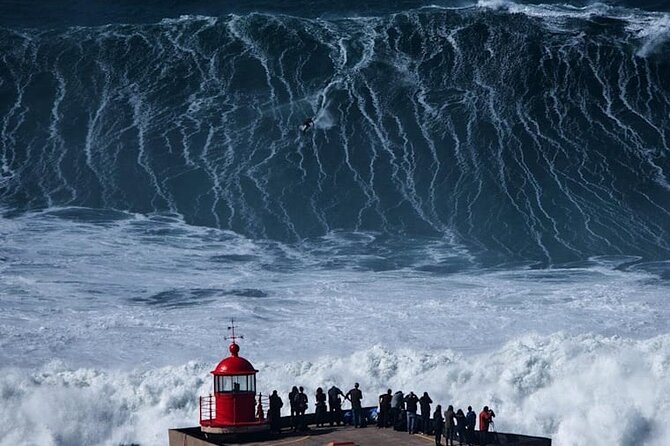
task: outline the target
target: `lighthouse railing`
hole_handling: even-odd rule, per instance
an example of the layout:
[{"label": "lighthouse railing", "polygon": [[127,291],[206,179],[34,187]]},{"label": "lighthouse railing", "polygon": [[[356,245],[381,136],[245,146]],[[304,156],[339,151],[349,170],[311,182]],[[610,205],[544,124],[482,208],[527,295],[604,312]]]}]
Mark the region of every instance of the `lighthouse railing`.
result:
[{"label": "lighthouse railing", "polygon": [[199,403],[200,408],[199,413],[200,411],[200,422],[207,421],[212,421],[215,417],[214,397],[211,394],[207,396],[200,396],[200,405]]}]

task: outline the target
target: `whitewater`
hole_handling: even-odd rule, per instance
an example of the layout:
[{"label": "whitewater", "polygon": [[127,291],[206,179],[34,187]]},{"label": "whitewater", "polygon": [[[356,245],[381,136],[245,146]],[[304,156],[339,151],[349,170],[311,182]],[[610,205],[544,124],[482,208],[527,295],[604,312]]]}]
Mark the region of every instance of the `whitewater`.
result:
[{"label": "whitewater", "polygon": [[[670,426],[663,416],[670,408],[670,12],[661,2],[421,2],[286,2],[278,6],[259,0],[239,7],[209,2],[187,8],[148,2],[144,11],[129,3],[83,15],[44,4],[45,17],[36,18],[20,5],[0,17],[0,445],[164,445],[168,428],[197,424],[199,396],[211,392],[210,370],[227,352],[226,327],[233,316],[244,336],[241,351],[259,370],[258,390],[286,395],[293,385],[303,385],[311,399],[318,386],[361,384],[366,406],[387,388],[429,392],[436,404],[495,408],[497,430],[551,436],[555,445],[670,445]],[[316,118],[315,128],[303,136],[296,129],[308,115]]]}]

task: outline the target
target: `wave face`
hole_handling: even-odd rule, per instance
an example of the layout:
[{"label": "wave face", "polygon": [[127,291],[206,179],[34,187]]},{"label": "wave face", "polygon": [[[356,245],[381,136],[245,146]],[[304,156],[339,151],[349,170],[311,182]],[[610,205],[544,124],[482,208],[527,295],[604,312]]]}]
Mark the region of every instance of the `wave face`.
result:
[{"label": "wave face", "polygon": [[[190,224],[229,229],[249,237],[293,241],[343,230],[446,238],[501,259],[532,259],[553,264],[597,255],[636,255],[651,259],[667,258],[670,248],[670,193],[668,149],[670,105],[669,22],[667,15],[598,5],[585,7],[519,5],[497,1],[460,9],[426,8],[371,17],[304,18],[273,14],[226,15],[219,18],[190,16],[153,23],[44,30],[0,28],[0,203],[12,213],[54,206],[72,206],[179,214]],[[317,116],[315,130],[301,136],[296,127],[308,116]]]}]

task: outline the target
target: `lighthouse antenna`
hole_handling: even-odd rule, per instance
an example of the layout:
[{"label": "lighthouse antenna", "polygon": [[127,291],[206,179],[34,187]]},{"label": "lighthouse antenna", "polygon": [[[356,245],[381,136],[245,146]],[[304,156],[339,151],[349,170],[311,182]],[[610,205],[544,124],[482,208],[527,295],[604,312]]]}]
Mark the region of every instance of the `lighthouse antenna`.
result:
[{"label": "lighthouse antenna", "polygon": [[232,319],[231,317],[231,325],[227,327],[230,332],[231,332],[230,335],[225,337],[224,339],[227,340],[231,340],[234,345],[236,340],[237,339],[244,339],[244,336],[240,335],[239,336],[235,334],[235,328],[236,328],[233,317]]}]

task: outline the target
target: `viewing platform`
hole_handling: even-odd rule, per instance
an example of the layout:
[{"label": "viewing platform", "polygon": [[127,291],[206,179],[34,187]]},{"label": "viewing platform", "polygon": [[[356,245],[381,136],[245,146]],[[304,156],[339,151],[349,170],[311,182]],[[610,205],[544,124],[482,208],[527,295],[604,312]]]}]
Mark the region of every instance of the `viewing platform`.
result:
[{"label": "viewing platform", "polygon": [[[204,432],[198,427],[192,427],[169,430],[169,446],[234,446],[238,445],[255,446],[282,446],[286,445],[305,446],[380,446],[430,446],[435,444],[433,436],[418,434],[411,435],[404,431],[397,431],[391,428],[379,428],[371,424],[366,427],[357,429],[349,425],[317,428],[311,425],[309,431],[299,432],[292,432],[287,428],[290,424],[290,417],[282,417],[283,434],[272,436],[268,434],[260,435],[242,435],[236,436],[216,435]],[[510,433],[497,432],[489,434],[488,445],[531,446],[551,446],[551,439]],[[306,414],[308,424],[312,424],[314,420],[314,414]],[[460,445],[459,441],[454,441],[454,445]],[[365,408],[366,412],[374,408]],[[444,437],[441,444],[445,445]]]},{"label": "viewing platform", "polygon": [[[398,431],[391,429],[379,429],[373,425],[366,428],[354,429],[351,425],[341,427],[333,427],[315,428],[305,432],[288,432],[280,436],[264,440],[251,438],[246,441],[238,439],[225,440],[202,432],[198,427],[179,429],[170,429],[169,434],[169,446],[234,446],[238,445],[255,446],[281,446],[285,445],[306,446],[325,446],[329,445],[338,446],[427,446],[434,445],[434,437],[421,434],[410,435],[406,432]],[[488,443],[492,445],[499,444],[521,446],[551,446],[551,439],[504,433],[496,433],[497,441]],[[460,445],[459,441],[454,441],[454,445]],[[445,444],[444,438],[441,444]]]}]

